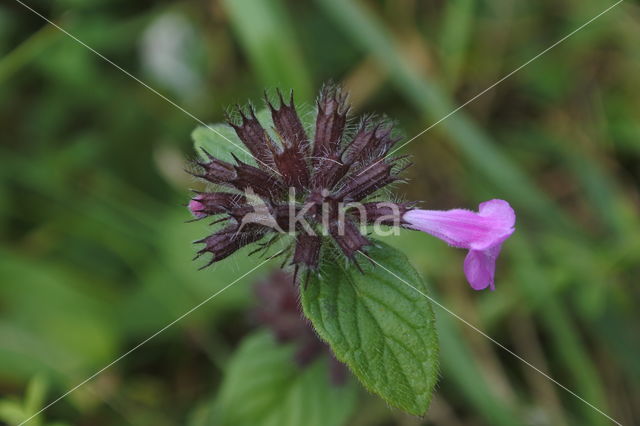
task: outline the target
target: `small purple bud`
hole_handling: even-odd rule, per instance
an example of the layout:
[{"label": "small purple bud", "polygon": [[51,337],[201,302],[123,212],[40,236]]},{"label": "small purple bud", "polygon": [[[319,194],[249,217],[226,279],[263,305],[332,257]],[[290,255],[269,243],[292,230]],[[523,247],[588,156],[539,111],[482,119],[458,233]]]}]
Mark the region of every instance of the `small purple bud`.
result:
[{"label": "small purple bud", "polygon": [[201,218],[206,216],[207,215],[203,211],[205,207],[202,203],[201,200],[202,200],[201,195],[199,195],[190,200],[190,201],[188,205],[188,208],[192,215],[196,218]]}]

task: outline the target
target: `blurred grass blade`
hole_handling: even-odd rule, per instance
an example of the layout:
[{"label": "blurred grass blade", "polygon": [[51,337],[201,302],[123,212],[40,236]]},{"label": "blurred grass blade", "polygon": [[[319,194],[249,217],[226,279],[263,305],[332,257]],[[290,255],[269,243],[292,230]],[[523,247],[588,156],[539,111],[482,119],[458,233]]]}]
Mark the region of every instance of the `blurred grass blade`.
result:
[{"label": "blurred grass blade", "polygon": [[540,131],[536,139],[537,143],[542,144],[555,155],[560,156],[576,178],[580,183],[586,197],[590,201],[590,205],[596,212],[596,216],[607,228],[607,233],[619,240],[629,238],[631,229],[638,230],[638,216],[632,201],[626,198],[623,189],[612,177],[604,164],[608,158],[607,153],[599,152],[590,153],[570,141],[546,137]]},{"label": "blurred grass blade", "polygon": [[440,309],[436,308],[436,316],[441,348],[441,358],[444,380],[455,382],[455,386],[476,412],[481,414],[491,425],[504,426],[516,426],[524,424],[519,422],[519,418],[507,404],[499,399],[488,385],[472,356],[468,345],[461,336],[455,320],[447,313]]},{"label": "blurred grass blade", "polygon": [[310,101],[313,93],[311,79],[304,64],[301,52],[297,45],[295,33],[289,18],[279,0],[224,0],[223,2],[233,27],[250,61],[262,80],[264,85],[272,87],[294,88],[297,99]]},{"label": "blurred grass blade", "polygon": [[[31,379],[28,385],[25,397],[24,406],[26,414],[30,416],[34,414],[41,409],[45,401],[48,385],[47,381],[43,376],[39,375]],[[35,418],[33,422],[37,422],[39,418]]]},{"label": "blurred grass blade", "polygon": [[[564,383],[578,395],[604,412],[608,412],[606,404],[605,393],[597,371],[590,359],[585,347],[580,341],[580,335],[571,318],[562,304],[554,293],[550,284],[551,280],[546,274],[544,269],[537,261],[522,229],[519,234],[512,238],[513,253],[518,281],[522,285],[518,287],[536,314],[539,320],[551,339],[551,348],[567,373],[571,377],[572,385]],[[573,400],[576,408],[589,421],[581,424],[600,425],[604,426],[610,424],[606,418],[591,407],[577,400]],[[562,383],[563,377],[557,379]]]},{"label": "blurred grass blade", "polygon": [[0,84],[4,83],[4,81],[8,79],[35,58],[39,56],[46,48],[59,39],[60,33],[57,29],[50,25],[45,25],[12,51],[4,56],[0,59]]},{"label": "blurred grass blade", "polygon": [[440,54],[440,58],[443,68],[443,75],[446,76],[448,88],[453,88],[457,87],[462,68],[468,48],[469,41],[469,37],[473,27],[474,17],[474,9],[477,4],[475,0],[450,0],[445,5],[444,17],[441,30],[439,48]]}]

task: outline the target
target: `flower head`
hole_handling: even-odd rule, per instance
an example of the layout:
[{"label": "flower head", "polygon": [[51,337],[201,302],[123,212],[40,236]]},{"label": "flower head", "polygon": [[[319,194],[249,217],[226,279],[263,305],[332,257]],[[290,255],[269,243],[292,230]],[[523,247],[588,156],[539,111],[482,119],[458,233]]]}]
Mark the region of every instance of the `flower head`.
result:
[{"label": "flower head", "polygon": [[[239,120],[227,120],[252,158],[246,162],[235,157],[233,162],[223,161],[205,152],[207,159],[199,162],[196,176],[218,186],[210,192],[197,192],[187,206],[196,220],[214,217],[221,227],[196,243],[205,245],[198,251],[196,258],[206,254],[212,255],[206,267],[229,256],[247,245],[259,242],[257,252],[266,250],[284,235],[293,236],[291,246],[283,252],[295,267],[294,280],[300,266],[310,272],[318,269],[323,253],[338,253],[357,266],[356,253],[365,251],[372,241],[361,233],[361,225],[385,225],[397,229],[401,226],[429,233],[456,247],[469,249],[464,265],[466,277],[474,289],[494,288],[495,263],[503,242],[514,232],[515,214],[506,201],[492,200],[481,204],[478,213],[460,209],[441,211],[415,209],[414,203],[393,203],[385,201],[382,188],[401,180],[399,175],[406,167],[402,157],[391,157],[389,151],[399,139],[393,136],[392,125],[387,121],[366,115],[355,127],[349,125],[347,96],[338,86],[328,85],[322,89],[317,101],[315,121],[305,128],[294,104],[293,93],[287,102],[279,90],[276,105],[265,96],[273,127],[266,127],[257,117],[253,107],[238,108]],[[322,249],[327,245],[335,247],[334,251]]]},{"label": "flower head", "polygon": [[455,247],[469,249],[468,253],[464,263],[464,270],[468,281],[474,289],[481,290],[488,287],[493,290],[494,286],[495,263],[501,249],[502,243],[515,231],[515,213],[509,204],[503,200],[494,199],[480,204],[478,213],[462,209],[457,209],[445,211],[429,210],[409,210],[402,216],[407,227],[425,232],[437,237]]},{"label": "flower head", "polygon": [[[359,202],[368,199],[388,185],[399,180],[398,174],[402,171],[397,158],[388,158],[387,153],[398,140],[392,136],[392,126],[387,122],[371,116],[361,119],[355,131],[347,131],[347,117],[349,110],[346,94],[337,86],[327,85],[321,92],[317,102],[317,115],[311,129],[305,129],[294,105],[293,94],[287,102],[279,91],[277,105],[266,99],[273,123],[273,129],[266,129],[258,119],[252,107],[245,111],[238,107],[240,121],[227,120],[255,161],[254,165],[235,159],[235,164],[220,160],[209,154],[207,161],[201,161],[196,176],[222,187],[221,191],[199,193],[189,202],[189,209],[196,219],[218,216],[226,226],[196,243],[204,244],[197,255],[211,254],[211,259],[205,267],[230,255],[240,248],[271,235],[276,237],[284,233],[295,236],[294,248],[290,251],[291,263],[297,268],[301,266],[312,270],[318,267],[323,243],[334,244],[348,260],[355,262],[355,254],[371,243],[360,231],[356,221],[361,217],[359,211],[342,213],[341,208],[347,203]],[[386,213],[384,207],[378,208],[376,203],[363,203],[363,210],[369,213],[370,221]],[[274,239],[270,239],[260,247],[268,247]],[[400,213],[406,211],[407,206],[400,206]],[[321,226],[326,237],[319,235]]]}]

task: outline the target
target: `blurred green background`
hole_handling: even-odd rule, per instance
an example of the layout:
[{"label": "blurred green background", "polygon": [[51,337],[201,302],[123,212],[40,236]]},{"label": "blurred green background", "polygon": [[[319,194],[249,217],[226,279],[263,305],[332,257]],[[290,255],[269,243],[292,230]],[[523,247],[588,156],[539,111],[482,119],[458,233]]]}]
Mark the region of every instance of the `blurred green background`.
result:
[{"label": "blurred green background", "polygon": [[[206,233],[206,223],[185,224],[188,189],[197,185],[183,170],[194,154],[189,134],[198,123],[13,0],[2,0],[0,16],[0,423],[16,424],[254,266],[258,261],[242,252],[208,270],[196,272],[191,241]],[[398,189],[410,199],[421,199],[428,208],[473,207],[490,197],[509,200],[518,213],[517,233],[505,245],[499,262],[496,292],[473,292],[465,282],[461,266],[465,254],[423,234],[407,232],[389,242],[403,249],[424,276],[438,300],[626,426],[640,423],[640,218],[640,6],[629,0],[410,144],[405,150],[414,156],[410,183]],[[34,8],[207,123],[220,121],[227,105],[259,99],[264,88],[295,88],[298,103],[312,106],[316,90],[330,78],[349,88],[356,112],[383,112],[395,119],[410,138],[612,4],[602,0],[431,0],[192,0],[186,1],[24,0]],[[239,343],[256,328],[247,312],[256,304],[251,287],[272,266],[261,268],[33,420],[32,425],[211,425],[216,396]],[[360,389],[346,425],[606,425],[612,422],[437,307],[443,373],[432,405],[424,420],[403,415]],[[305,424],[324,425],[322,416]]]}]

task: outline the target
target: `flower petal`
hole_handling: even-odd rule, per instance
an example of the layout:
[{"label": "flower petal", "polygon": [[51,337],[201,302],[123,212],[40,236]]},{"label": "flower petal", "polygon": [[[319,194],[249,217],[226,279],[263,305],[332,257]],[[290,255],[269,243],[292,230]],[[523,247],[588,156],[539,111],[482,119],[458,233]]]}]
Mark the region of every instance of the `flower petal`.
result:
[{"label": "flower petal", "polygon": [[467,255],[464,262],[464,271],[467,279],[472,288],[476,290],[482,290],[488,287],[494,291],[495,264],[501,248],[501,244],[485,250],[470,250]]},{"label": "flower petal", "polygon": [[202,211],[206,208],[205,207],[201,200],[200,196],[197,196],[190,200],[190,201],[188,205],[188,208],[192,215],[196,218],[201,218],[207,215]]},{"label": "flower petal", "polygon": [[425,210],[411,210],[404,214],[403,220],[407,222],[411,228],[423,231],[435,236],[455,247],[476,250],[484,250],[497,244],[501,244],[505,240],[514,232],[515,214],[510,205],[506,201],[495,199],[480,204],[478,213],[462,209],[456,209],[447,211]]},{"label": "flower petal", "polygon": [[462,209],[457,209],[446,211],[422,210],[411,210],[406,212],[402,218],[407,227],[425,232],[435,236],[455,247],[469,249],[464,264],[464,270],[468,281],[472,288],[479,290],[487,288],[494,289],[495,264],[503,243],[515,230],[515,213],[507,201],[495,199],[480,204],[478,213]]}]

